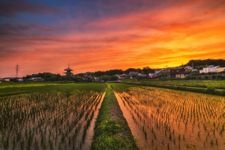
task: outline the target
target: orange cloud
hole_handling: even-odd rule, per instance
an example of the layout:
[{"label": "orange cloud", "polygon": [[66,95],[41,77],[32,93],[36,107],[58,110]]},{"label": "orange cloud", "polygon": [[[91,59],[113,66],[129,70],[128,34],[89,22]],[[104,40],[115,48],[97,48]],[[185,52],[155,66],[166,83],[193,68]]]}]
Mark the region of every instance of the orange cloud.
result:
[{"label": "orange cloud", "polygon": [[[0,76],[13,74],[15,64],[19,63],[22,67],[22,74],[47,71],[61,73],[68,63],[74,68],[76,73],[81,72],[112,69],[117,68],[125,69],[129,67],[141,67],[148,66],[157,68],[160,67],[181,65],[192,59],[221,58],[225,59],[225,50],[224,46],[225,42],[225,7],[220,5],[215,5],[210,1],[197,1],[193,0],[175,5],[164,7],[160,9],[146,10],[142,10],[121,15],[118,15],[90,22],[84,25],[86,32],[72,31],[53,35],[43,36],[35,36],[7,38],[1,38],[0,47],[6,50],[0,54],[0,67],[5,69],[0,71]],[[14,40],[12,44],[11,40]],[[7,55],[7,49],[9,50]]]}]

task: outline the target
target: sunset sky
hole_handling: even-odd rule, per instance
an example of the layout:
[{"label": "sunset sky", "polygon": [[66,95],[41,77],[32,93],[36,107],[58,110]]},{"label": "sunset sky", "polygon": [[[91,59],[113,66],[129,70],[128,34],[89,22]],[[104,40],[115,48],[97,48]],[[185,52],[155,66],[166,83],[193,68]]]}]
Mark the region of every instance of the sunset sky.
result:
[{"label": "sunset sky", "polygon": [[175,66],[183,64],[192,59],[220,58],[225,59],[225,0],[0,0],[0,77],[7,76],[14,76],[16,64],[20,64],[20,76],[40,72],[50,72],[63,74],[63,70],[68,64],[73,68],[75,73],[90,71],[115,69],[125,69],[131,67],[139,68],[147,66],[155,68]]}]

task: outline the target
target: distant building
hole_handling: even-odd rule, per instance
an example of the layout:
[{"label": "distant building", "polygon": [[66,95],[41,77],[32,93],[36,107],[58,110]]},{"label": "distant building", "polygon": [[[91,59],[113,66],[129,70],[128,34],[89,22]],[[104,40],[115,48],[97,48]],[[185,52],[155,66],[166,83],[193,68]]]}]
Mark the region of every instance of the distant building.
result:
[{"label": "distant building", "polygon": [[184,68],[186,73],[187,72],[191,72],[195,69],[194,68],[190,66],[186,66]]},{"label": "distant building", "polygon": [[22,82],[23,80],[23,78],[17,77],[6,77],[1,79],[0,80],[0,81],[5,82],[12,82],[10,81],[15,82]]},{"label": "distant building", "polygon": [[165,69],[159,69],[161,70],[157,70],[153,73],[149,73],[148,76],[149,78],[153,79],[154,78],[158,78],[164,76],[167,72],[167,70]]},{"label": "distant building", "polygon": [[225,67],[218,67],[217,69],[217,73],[225,72]]},{"label": "distant building", "polygon": [[26,80],[30,81],[43,81],[45,80],[41,77],[31,77]]},{"label": "distant building", "polygon": [[25,80],[22,78],[17,78],[18,83],[19,82],[23,82]]},{"label": "distant building", "polygon": [[12,79],[13,78],[9,78],[5,77],[7,78],[3,78],[2,81],[6,82],[10,82]]},{"label": "distant building", "polygon": [[133,77],[138,76],[139,73],[134,71],[130,71],[129,74],[130,77]]},{"label": "distant building", "polygon": [[155,73],[149,73],[148,76],[150,79],[155,78]]},{"label": "distant building", "polygon": [[171,69],[170,72],[170,77],[173,78],[179,79],[183,79],[190,73],[190,69],[189,68],[187,69],[188,68],[179,67],[177,68]]},{"label": "distant building", "polygon": [[175,78],[180,79],[184,79],[186,77],[185,73],[179,73],[175,75]]},{"label": "distant building", "polygon": [[117,74],[115,75],[118,79],[119,80],[124,79],[120,76],[122,75]]},{"label": "distant building", "polygon": [[68,65],[68,68],[64,69],[64,74],[68,77],[74,76],[73,75],[73,71]]},{"label": "distant building", "polygon": [[124,79],[129,77],[130,76],[124,73],[120,75],[118,76],[120,76],[119,79]]},{"label": "distant building", "polygon": [[200,69],[200,74],[214,73],[218,73],[223,72],[225,71],[225,67],[222,67],[210,65],[211,66],[204,67],[201,71]]},{"label": "distant building", "polygon": [[149,76],[146,74],[142,73],[138,73],[137,76],[141,78],[147,78]]},{"label": "distant building", "polygon": [[15,81],[16,78],[14,77],[6,77],[1,79],[3,80],[1,81],[6,82]]}]

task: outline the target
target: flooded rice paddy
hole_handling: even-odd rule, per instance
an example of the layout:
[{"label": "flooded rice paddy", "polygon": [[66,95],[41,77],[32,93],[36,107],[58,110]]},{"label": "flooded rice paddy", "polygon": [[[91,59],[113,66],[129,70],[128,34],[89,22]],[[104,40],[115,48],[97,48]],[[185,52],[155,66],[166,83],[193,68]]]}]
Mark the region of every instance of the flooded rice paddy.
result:
[{"label": "flooded rice paddy", "polygon": [[115,93],[119,104],[124,116],[127,121],[136,142],[139,148],[145,150],[163,150],[161,149],[170,150],[197,149],[214,150],[225,150],[225,99],[224,97],[193,93],[176,91],[157,88],[140,88],[132,88],[127,92],[121,92]]},{"label": "flooded rice paddy", "polygon": [[15,149],[19,150],[30,149],[52,149],[56,150],[65,149],[90,149],[91,144],[94,132],[95,121],[98,115],[98,111],[103,100],[104,94],[100,92],[95,92],[91,91],[87,92],[82,92],[80,91],[75,94],[68,95],[60,92],[56,93],[50,93],[28,94],[19,95],[3,97],[0,97],[0,142],[0,149]]}]

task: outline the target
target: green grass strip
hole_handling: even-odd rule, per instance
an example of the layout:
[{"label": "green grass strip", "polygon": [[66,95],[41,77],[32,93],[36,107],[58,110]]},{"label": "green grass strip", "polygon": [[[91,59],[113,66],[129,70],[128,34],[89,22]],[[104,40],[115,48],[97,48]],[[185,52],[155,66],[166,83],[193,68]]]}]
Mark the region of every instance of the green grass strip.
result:
[{"label": "green grass strip", "polygon": [[68,93],[72,93],[75,91],[95,91],[100,92],[105,90],[105,84],[101,83],[62,83],[58,84],[53,82],[54,83],[38,83],[34,84],[30,83],[25,84],[11,84],[0,87],[0,97],[3,96],[8,96],[21,94],[36,93],[53,93],[57,92]]},{"label": "green grass strip", "polygon": [[[150,82],[122,82],[125,84],[140,86],[145,86],[154,87],[170,89],[177,90],[193,92],[200,93],[208,94],[212,95],[225,96],[225,90],[223,89],[216,89],[208,87],[209,88],[199,87],[194,87],[184,86],[172,85],[154,84]],[[196,82],[198,82],[197,80]]]},{"label": "green grass strip", "polygon": [[130,130],[124,117],[121,111],[115,96],[111,87],[108,83],[107,88],[106,95],[102,104],[96,124],[95,128],[95,132],[94,139],[92,145],[92,149],[95,150],[105,150],[103,149],[112,150],[135,150],[138,148],[137,147],[134,140]]}]

